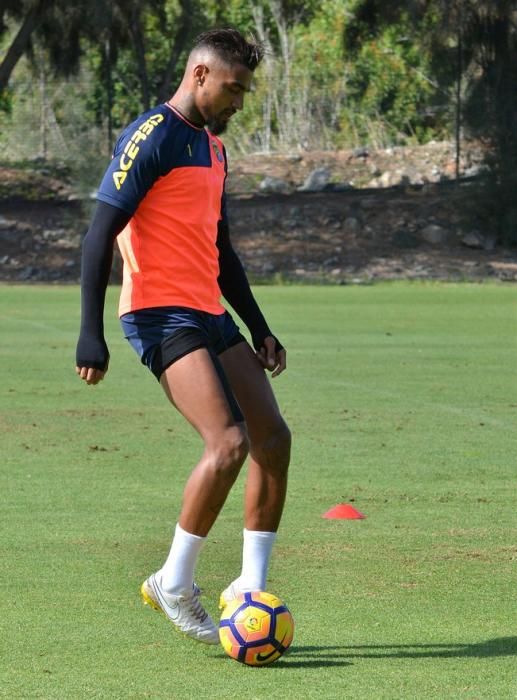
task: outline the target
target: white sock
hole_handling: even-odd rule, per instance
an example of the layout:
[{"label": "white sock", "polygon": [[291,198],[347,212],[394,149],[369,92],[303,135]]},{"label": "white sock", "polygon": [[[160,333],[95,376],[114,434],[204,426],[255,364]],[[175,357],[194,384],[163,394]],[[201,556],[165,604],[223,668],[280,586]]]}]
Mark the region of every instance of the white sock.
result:
[{"label": "white sock", "polygon": [[161,577],[161,587],[167,593],[175,595],[191,594],[194,576],[194,571],[199,553],[206,539],[187,532],[177,523],[175,533],[169,554],[165,563],[159,573]]},{"label": "white sock", "polygon": [[265,590],[270,557],[276,537],[276,532],[253,531],[244,529],[243,534],[243,548],[242,571],[239,580],[239,589],[244,591],[259,590]]}]

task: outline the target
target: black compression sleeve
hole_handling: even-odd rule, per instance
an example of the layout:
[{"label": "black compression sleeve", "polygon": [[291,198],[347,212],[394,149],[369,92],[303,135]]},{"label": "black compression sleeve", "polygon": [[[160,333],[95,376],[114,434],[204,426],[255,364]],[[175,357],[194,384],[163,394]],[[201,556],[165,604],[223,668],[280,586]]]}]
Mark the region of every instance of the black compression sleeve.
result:
[{"label": "black compression sleeve", "polygon": [[[258,351],[262,347],[264,339],[268,336],[274,337],[253,295],[242,264],[231,244],[228,226],[224,220],[219,223],[217,243],[219,251],[219,260],[220,272],[218,280],[222,294],[246,325],[251,333],[254,348]],[[283,349],[281,345],[276,338],[277,350]]]},{"label": "black compression sleeve", "polygon": [[81,323],[80,334],[76,352],[76,363],[78,367],[89,367],[104,370],[108,364],[109,354],[104,338],[104,328],[103,319],[105,296],[112,264],[114,239],[132,217],[122,210],[102,202],[98,202],[88,231],[83,241],[81,271]]}]

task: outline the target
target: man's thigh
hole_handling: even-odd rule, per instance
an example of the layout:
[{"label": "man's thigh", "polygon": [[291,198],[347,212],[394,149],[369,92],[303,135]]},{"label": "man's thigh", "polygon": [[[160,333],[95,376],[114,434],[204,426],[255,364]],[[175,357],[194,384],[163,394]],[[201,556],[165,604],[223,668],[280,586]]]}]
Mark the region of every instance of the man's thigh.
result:
[{"label": "man's thigh", "polygon": [[205,440],[213,439],[231,425],[235,425],[235,420],[220,377],[213,360],[207,348],[199,348],[182,357],[168,367],[161,376],[160,383],[169,399]]},{"label": "man's thigh", "polygon": [[233,392],[244,415],[251,442],[266,440],[272,432],[276,432],[283,424],[278,405],[269,380],[264,370],[247,342],[243,342],[230,348],[218,356],[220,360]]}]

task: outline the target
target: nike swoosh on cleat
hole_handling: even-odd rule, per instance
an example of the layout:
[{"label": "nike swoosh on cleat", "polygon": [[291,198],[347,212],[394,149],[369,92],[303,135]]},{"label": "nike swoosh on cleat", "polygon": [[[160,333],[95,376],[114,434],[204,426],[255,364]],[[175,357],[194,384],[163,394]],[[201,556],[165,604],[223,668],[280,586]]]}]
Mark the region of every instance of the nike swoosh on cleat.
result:
[{"label": "nike swoosh on cleat", "polygon": [[170,620],[176,620],[179,616],[180,609],[179,607],[179,603],[175,603],[174,605],[170,605],[164,598],[154,581],[152,580],[153,590],[166,614],[172,619]]}]

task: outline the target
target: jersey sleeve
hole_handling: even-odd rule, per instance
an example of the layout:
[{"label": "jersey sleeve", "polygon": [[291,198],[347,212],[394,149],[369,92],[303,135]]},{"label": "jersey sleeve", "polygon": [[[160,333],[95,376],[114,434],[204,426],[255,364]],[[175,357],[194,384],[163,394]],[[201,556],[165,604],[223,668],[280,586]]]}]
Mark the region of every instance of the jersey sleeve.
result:
[{"label": "jersey sleeve", "polygon": [[115,147],[112,160],[103,177],[97,195],[98,200],[121,209],[132,216],[141,201],[157,179],[162,175],[163,167],[160,151],[160,146],[167,134],[165,115],[158,111],[154,113],[144,115],[141,120],[135,122],[123,132]]}]

